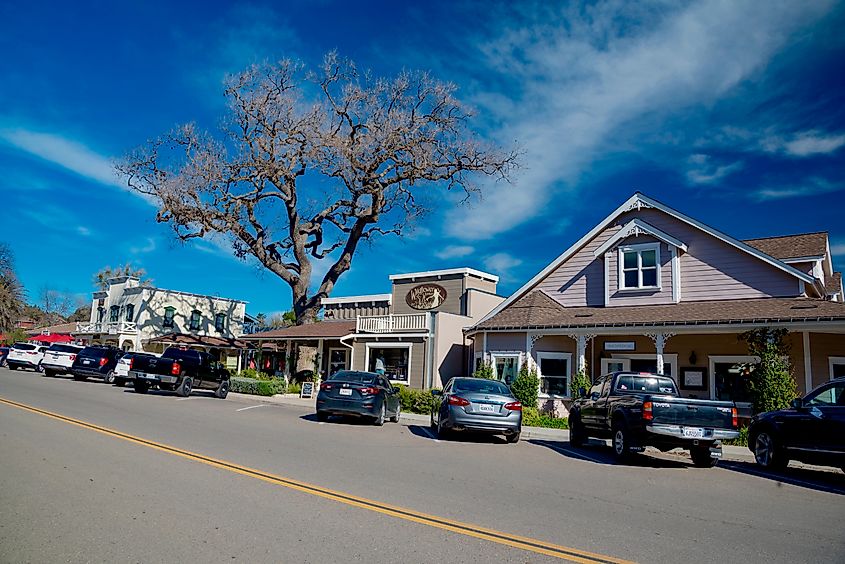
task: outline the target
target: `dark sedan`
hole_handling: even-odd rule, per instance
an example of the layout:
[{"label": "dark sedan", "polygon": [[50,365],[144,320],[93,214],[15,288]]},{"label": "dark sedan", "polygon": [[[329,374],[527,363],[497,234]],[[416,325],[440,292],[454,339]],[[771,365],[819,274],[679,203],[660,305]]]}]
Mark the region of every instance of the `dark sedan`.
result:
[{"label": "dark sedan", "polygon": [[522,405],[513,395],[508,387],[499,381],[476,378],[453,378],[441,392],[434,390],[433,394],[441,398],[431,415],[431,427],[437,431],[438,437],[445,437],[452,431],[477,431],[504,435],[509,443],[519,442],[522,420]]},{"label": "dark sedan", "polygon": [[318,421],[326,421],[330,415],[347,415],[371,418],[376,425],[381,426],[389,415],[391,422],[399,422],[401,407],[399,397],[399,388],[392,387],[385,376],[376,373],[353,371],[339,371],[321,384],[316,403]]},{"label": "dark sedan", "polygon": [[75,380],[84,380],[90,377],[101,379],[105,382],[110,384],[114,382],[115,378],[114,370],[120,357],[123,355],[123,351],[114,347],[106,346],[87,346],[78,353],[70,369],[71,374]]},{"label": "dark sedan", "polygon": [[804,397],[794,400],[791,408],[759,414],[753,418],[750,424],[748,438],[749,449],[753,452],[757,463],[763,467],[777,470],[785,468],[790,460],[797,460],[810,464],[839,467],[845,471],[845,378],[837,378],[815,389]]}]

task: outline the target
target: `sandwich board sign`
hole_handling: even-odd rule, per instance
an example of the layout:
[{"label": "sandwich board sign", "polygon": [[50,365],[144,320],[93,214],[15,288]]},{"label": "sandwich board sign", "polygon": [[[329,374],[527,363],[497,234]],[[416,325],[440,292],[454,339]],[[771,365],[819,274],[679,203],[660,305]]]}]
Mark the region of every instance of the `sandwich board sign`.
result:
[{"label": "sandwich board sign", "polygon": [[302,383],[300,395],[301,398],[313,398],[314,384],[315,383],[307,381]]}]

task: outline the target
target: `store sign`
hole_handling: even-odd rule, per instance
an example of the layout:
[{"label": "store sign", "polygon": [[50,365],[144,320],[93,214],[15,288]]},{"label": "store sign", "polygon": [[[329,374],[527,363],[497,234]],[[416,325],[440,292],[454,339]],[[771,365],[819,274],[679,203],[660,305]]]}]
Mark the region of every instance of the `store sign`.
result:
[{"label": "store sign", "polygon": [[604,343],[604,349],[610,351],[631,351],[635,350],[635,342],[629,341],[610,341]]},{"label": "store sign", "polygon": [[419,285],[411,289],[406,296],[406,302],[411,308],[419,310],[431,310],[443,304],[447,296],[447,292],[442,286],[431,283]]}]

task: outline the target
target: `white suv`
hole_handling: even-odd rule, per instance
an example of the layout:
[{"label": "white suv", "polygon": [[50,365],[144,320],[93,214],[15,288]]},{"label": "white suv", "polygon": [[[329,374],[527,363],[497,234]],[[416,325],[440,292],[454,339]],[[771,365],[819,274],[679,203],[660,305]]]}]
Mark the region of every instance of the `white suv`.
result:
[{"label": "white suv", "polygon": [[41,345],[26,343],[15,343],[12,346],[7,357],[7,363],[11,371],[20,368],[30,368],[37,371],[42,371],[41,363],[44,357],[44,354],[48,347]]},{"label": "white suv", "polygon": [[84,347],[70,344],[59,344],[57,343],[50,346],[44,355],[41,366],[47,376],[54,376],[60,374],[66,374],[70,373],[70,368],[79,352]]}]

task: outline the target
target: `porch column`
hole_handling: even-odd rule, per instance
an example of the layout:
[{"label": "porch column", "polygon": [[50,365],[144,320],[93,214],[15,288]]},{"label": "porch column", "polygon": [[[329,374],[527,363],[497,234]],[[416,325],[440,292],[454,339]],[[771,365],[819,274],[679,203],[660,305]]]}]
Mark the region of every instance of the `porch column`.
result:
[{"label": "porch column", "polygon": [[320,339],[318,344],[317,359],[317,381],[321,380],[321,374],[323,362],[324,340]]},{"label": "porch column", "polygon": [[487,362],[487,332],[483,332],[482,335],[482,363],[486,364]]},{"label": "porch column", "polygon": [[577,348],[576,373],[585,372],[586,370],[586,348],[587,336],[582,334],[576,336]]},{"label": "porch column", "polygon": [[671,333],[655,333],[653,334],[646,334],[655,342],[656,352],[656,370],[657,374],[662,375],[664,374],[664,350],[666,341],[675,334]]},{"label": "porch column", "polygon": [[286,340],[285,361],[285,368],[284,373],[286,381],[288,381],[291,374],[290,364],[291,364],[290,360],[292,357],[292,353],[291,346],[292,348],[292,343],[291,339]]},{"label": "porch column", "polygon": [[810,346],[810,337],[808,331],[804,331],[802,335],[803,339],[804,370],[805,374],[805,394],[809,392],[813,388],[812,369],[812,362]]}]

